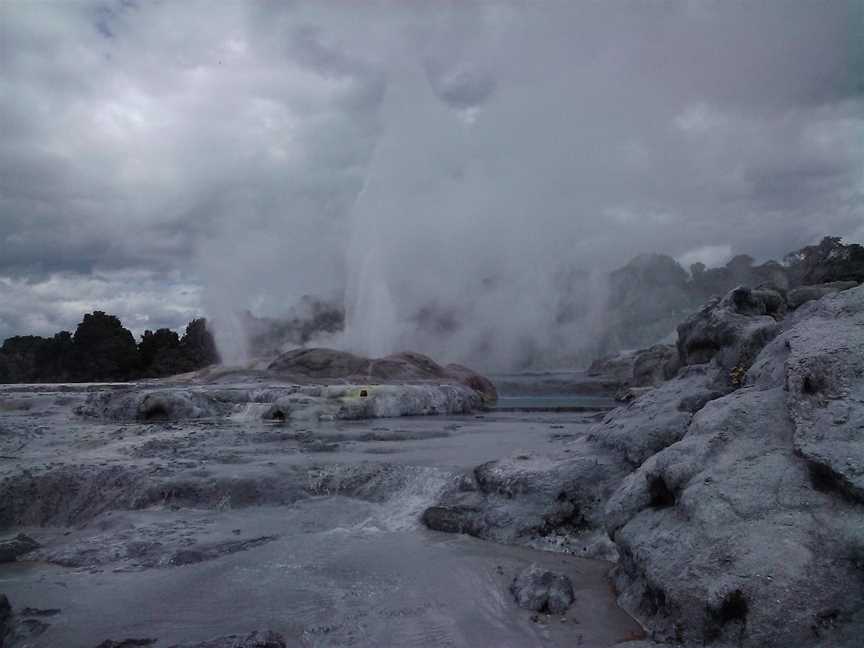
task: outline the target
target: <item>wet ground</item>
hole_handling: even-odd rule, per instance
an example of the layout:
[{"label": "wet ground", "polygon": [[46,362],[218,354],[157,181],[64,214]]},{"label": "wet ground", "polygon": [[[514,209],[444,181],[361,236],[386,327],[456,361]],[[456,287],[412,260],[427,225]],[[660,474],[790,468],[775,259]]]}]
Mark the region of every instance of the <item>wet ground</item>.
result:
[{"label": "wet ground", "polygon": [[[82,397],[81,388],[43,387],[0,390],[0,536],[25,532],[43,546],[19,562],[0,565],[0,588],[17,612],[26,607],[60,612],[34,617],[41,625],[24,646],[94,647],[104,639],[151,638],[160,646],[264,628],[279,631],[298,646],[608,646],[639,633],[639,626],[615,605],[605,563],[430,531],[421,526],[418,517],[448,483],[480,463],[506,456],[549,452],[584,433],[595,412],[493,412],[472,416],[426,417],[293,424],[260,421],[253,411],[240,411],[232,417],[181,422],[97,423],[80,420],[71,412]],[[548,617],[517,608],[508,588],[516,573],[534,562],[570,575],[576,591],[576,602],[564,617]]]}]

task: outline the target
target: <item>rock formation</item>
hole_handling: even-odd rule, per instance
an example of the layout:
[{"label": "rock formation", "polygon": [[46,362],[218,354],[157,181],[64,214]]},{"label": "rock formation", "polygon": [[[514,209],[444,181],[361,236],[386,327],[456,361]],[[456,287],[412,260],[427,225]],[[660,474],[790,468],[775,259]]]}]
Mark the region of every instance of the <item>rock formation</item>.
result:
[{"label": "rock formation", "polygon": [[783,291],[737,288],[711,303],[679,326],[678,374],[608,414],[603,421],[557,456],[520,456],[480,466],[451,487],[424,515],[424,522],[433,529],[617,559],[614,575],[620,603],[646,625],[655,640],[675,644],[756,647],[813,646],[839,648],[859,645],[864,622],[864,286],[825,295],[789,311]]},{"label": "rock formation", "polygon": [[174,421],[226,416],[255,417],[271,421],[354,419],[414,415],[457,414],[475,411],[494,402],[497,396],[495,386],[486,378],[460,365],[441,366],[425,355],[405,352],[378,359],[371,359],[332,349],[300,349],[282,354],[265,370],[206,369],[196,374],[183,375],[182,381],[156,381],[146,386],[135,385],[93,391],[76,410],[81,417],[115,421]]}]

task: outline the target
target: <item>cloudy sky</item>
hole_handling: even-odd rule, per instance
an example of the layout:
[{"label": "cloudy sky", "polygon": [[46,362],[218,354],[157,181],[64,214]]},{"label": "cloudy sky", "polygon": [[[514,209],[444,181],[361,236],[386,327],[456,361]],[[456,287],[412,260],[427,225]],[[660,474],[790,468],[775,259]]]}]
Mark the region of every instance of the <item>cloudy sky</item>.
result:
[{"label": "cloudy sky", "polygon": [[562,267],[609,268],[649,250],[717,264],[738,251],[767,259],[831,234],[864,240],[864,4],[858,0],[619,2],[445,2],[330,2],[118,0],[3,0],[0,14],[0,338],[23,332],[45,334],[74,326],[83,312],[99,307],[119,315],[134,330],[183,324],[198,313],[228,321],[234,308],[277,316],[306,293],[345,296],[360,330],[358,346],[387,351],[380,335],[403,334],[417,307],[476,301],[475,282],[493,279],[506,286],[473,310],[478,323],[508,321],[503,333],[518,341],[520,331],[539,326],[549,277]]}]

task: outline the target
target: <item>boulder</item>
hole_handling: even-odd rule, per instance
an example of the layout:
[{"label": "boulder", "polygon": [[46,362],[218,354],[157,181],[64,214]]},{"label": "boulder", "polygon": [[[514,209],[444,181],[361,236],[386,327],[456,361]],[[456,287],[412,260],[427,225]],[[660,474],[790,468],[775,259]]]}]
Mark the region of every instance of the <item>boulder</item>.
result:
[{"label": "boulder", "polygon": [[562,574],[542,569],[535,565],[531,565],[516,576],[511,584],[510,589],[518,605],[523,608],[537,612],[558,615],[564,614],[574,601],[574,594],[572,584],[569,578]]},{"label": "boulder", "polygon": [[593,441],[581,437],[561,454],[549,456],[521,455],[480,465],[442,493],[437,505],[427,509],[422,518],[425,525],[433,530],[464,533],[477,537],[502,542],[566,551],[586,557],[613,559],[617,555],[604,530],[603,505],[630,469],[630,465],[619,456]]}]

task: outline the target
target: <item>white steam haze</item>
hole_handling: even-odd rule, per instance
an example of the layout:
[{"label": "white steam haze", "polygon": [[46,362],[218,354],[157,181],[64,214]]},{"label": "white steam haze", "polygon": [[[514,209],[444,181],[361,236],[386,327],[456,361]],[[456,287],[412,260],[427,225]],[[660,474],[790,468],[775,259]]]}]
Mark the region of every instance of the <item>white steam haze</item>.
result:
[{"label": "white steam haze", "polygon": [[[715,266],[742,252],[764,261],[830,235],[864,239],[864,11],[860,0],[802,1],[558,2],[182,2],[176,1],[10,2],[0,5],[0,334],[47,333],[73,326],[83,311],[104,306],[134,329],[180,325],[199,312],[216,321],[219,346],[227,362],[244,362],[249,352],[238,313],[282,316],[307,293],[338,301],[348,309],[348,330],[328,343],[375,355],[406,349],[496,370],[518,365],[525,356],[564,357],[603,327],[604,273],[648,251]],[[567,293],[585,306],[583,316],[563,322],[556,316]]]}]

